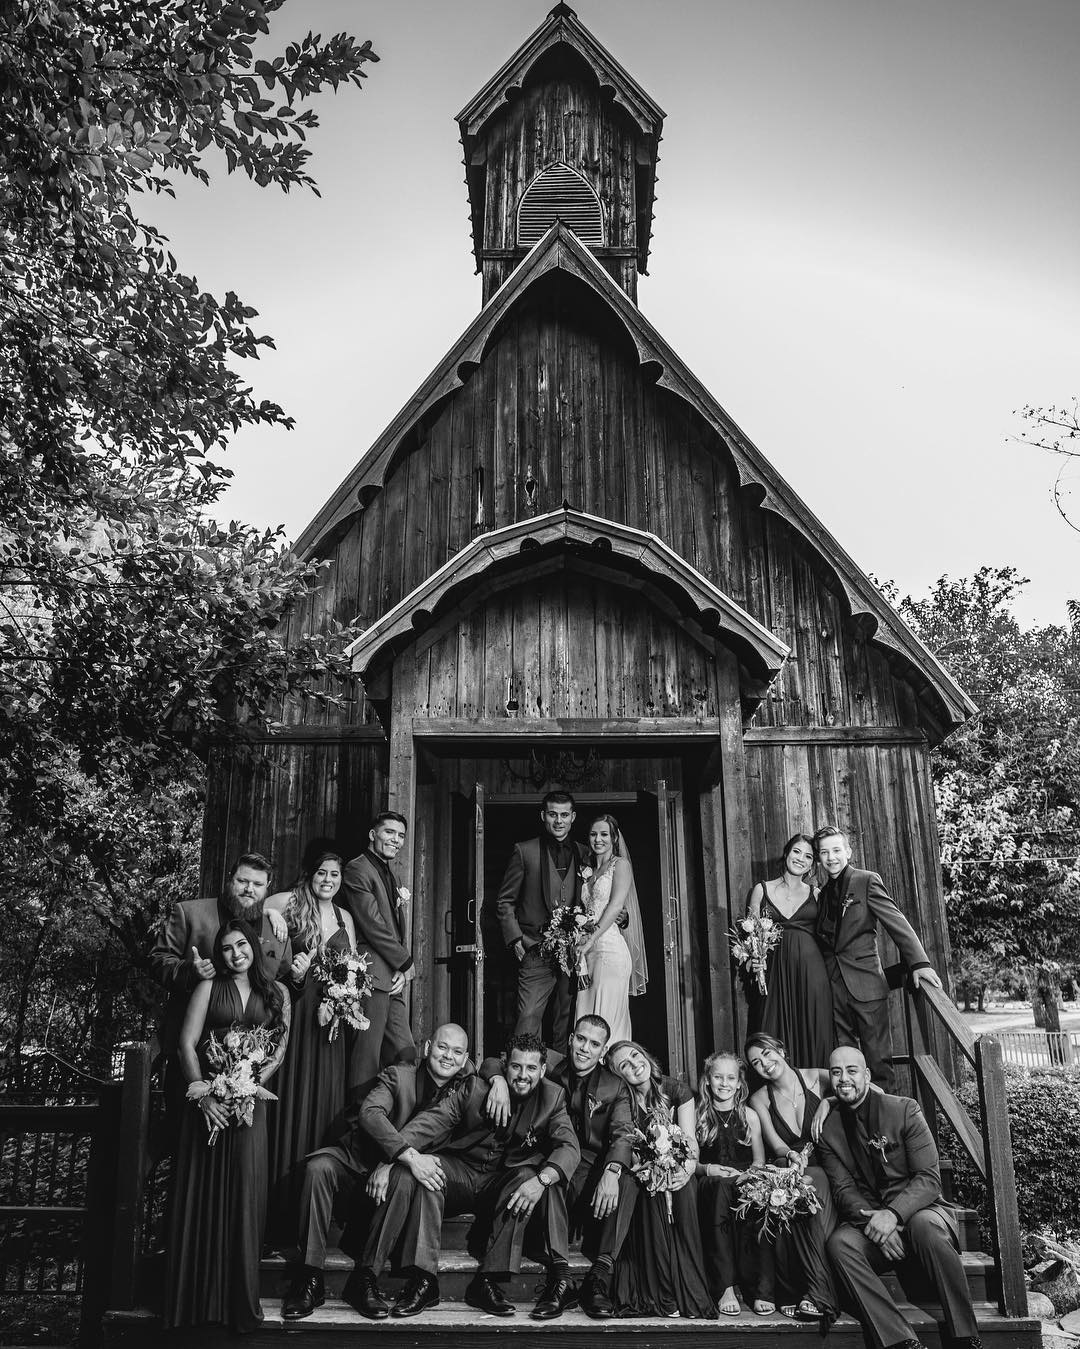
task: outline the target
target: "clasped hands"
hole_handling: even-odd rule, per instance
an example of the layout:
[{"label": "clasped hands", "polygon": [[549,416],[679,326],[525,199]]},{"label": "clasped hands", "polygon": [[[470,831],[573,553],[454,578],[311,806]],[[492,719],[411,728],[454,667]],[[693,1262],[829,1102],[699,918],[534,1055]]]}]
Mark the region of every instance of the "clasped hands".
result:
[{"label": "clasped hands", "polygon": [[898,1261],[904,1259],[905,1253],[902,1237],[902,1227],[896,1214],[889,1208],[873,1210],[860,1209],[860,1215],[867,1220],[863,1229],[864,1236],[881,1249],[882,1253],[891,1261]]}]

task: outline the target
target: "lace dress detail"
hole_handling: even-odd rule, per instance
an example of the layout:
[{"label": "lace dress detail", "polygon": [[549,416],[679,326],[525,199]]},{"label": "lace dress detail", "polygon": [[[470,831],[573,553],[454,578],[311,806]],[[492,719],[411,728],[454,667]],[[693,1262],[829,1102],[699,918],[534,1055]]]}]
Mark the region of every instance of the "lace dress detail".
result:
[{"label": "lace dress detail", "polygon": [[[632,967],[631,953],[617,925],[613,922],[601,936],[587,956],[587,967],[591,982],[589,987],[578,991],[575,1016],[591,1013],[602,1016],[611,1027],[611,1043],[632,1037],[629,1003],[629,990]],[[610,899],[614,868],[610,867],[587,883],[583,896],[590,916],[599,921]]]}]

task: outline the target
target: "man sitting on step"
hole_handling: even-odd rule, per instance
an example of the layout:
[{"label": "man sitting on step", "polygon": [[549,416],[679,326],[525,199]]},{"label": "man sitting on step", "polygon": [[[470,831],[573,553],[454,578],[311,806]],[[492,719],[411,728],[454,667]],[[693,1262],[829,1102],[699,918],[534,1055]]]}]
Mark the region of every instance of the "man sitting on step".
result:
[{"label": "man sitting on step", "polygon": [[562,1089],[545,1079],[547,1049],[532,1033],[511,1037],[502,1060],[510,1096],[509,1119],[499,1127],[487,1115],[488,1084],[475,1077],[467,1088],[411,1121],[401,1132],[403,1146],[396,1157],[385,1200],[373,1218],[356,1279],[363,1296],[352,1304],[370,1318],[385,1316],[387,1305],[378,1290],[377,1277],[393,1251],[410,1275],[390,1314],[399,1317],[413,1316],[440,1302],[438,1271],[442,1218],[469,1212],[477,1215],[469,1247],[480,1260],[479,1270],[464,1292],[468,1305],[497,1316],[512,1316],[515,1310],[499,1286],[518,1270],[527,1237],[530,1255],[545,1266],[548,1275],[531,1315],[536,1320],[554,1319],[576,1301],[577,1289],[569,1277],[568,1234],[565,1182],[577,1169],[581,1153]]},{"label": "man sitting on step", "polygon": [[[377,1203],[385,1194],[391,1161],[403,1145],[399,1130],[417,1115],[437,1105],[469,1080],[472,1074],[466,1032],[452,1023],[439,1027],[423,1047],[420,1065],[396,1064],[384,1070],[363,1102],[350,1105],[346,1113],[347,1131],[339,1143],[318,1150],[306,1157],[299,1204],[299,1247],[302,1261],[283,1302],[282,1315],[287,1321],[305,1318],[324,1302],[324,1269],[329,1232],[335,1209],[344,1214],[356,1206],[366,1179],[366,1194]],[[343,1293],[348,1301],[356,1300],[355,1276],[351,1276]]]},{"label": "man sitting on step", "polygon": [[[571,1229],[583,1232],[583,1250],[593,1263],[580,1289],[581,1309],[597,1320],[615,1314],[609,1291],[612,1271],[630,1223],[639,1188],[631,1173],[634,1125],[628,1084],[600,1063],[610,1038],[610,1027],[603,1017],[589,1012],[578,1019],[569,1038],[569,1054],[548,1070],[547,1079],[565,1089],[569,1116],[582,1149],[579,1164],[567,1183],[567,1200]],[[486,1060],[480,1074],[493,1082],[487,1105],[488,1114],[498,1125],[508,1120],[511,1106],[505,1079],[499,1076],[499,1060]]]},{"label": "man sitting on step", "polygon": [[920,1343],[881,1279],[881,1272],[895,1264],[900,1275],[920,1275],[934,1286],[954,1349],[982,1349],[959,1247],[956,1215],[942,1197],[937,1149],[923,1115],[912,1099],[870,1091],[871,1076],[864,1055],[855,1047],[839,1047],[830,1055],[830,1082],[840,1105],[827,1118],[819,1144],[820,1159],[834,1194],[840,1222],[828,1240],[827,1250],[841,1283],[854,1304],[868,1343],[886,1349],[921,1349]]}]

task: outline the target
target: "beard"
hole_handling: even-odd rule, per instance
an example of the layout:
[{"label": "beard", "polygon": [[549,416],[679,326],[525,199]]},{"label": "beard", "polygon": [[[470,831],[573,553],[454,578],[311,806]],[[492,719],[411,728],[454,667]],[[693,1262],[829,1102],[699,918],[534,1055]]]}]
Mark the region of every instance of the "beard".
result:
[{"label": "beard", "polygon": [[233,891],[230,884],[222,901],[228,917],[239,918],[258,925],[262,918],[262,900],[256,900],[250,906],[245,906],[241,900]]}]

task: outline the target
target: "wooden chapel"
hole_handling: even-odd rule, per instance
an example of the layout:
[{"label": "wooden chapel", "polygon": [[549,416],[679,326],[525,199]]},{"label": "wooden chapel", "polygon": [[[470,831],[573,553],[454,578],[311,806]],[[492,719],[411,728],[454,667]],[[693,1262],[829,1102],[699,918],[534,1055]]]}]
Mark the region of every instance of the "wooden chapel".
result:
[{"label": "wooden chapel", "polygon": [[540,796],[556,785],[575,792],[582,838],[590,810],[611,809],[630,842],[648,941],[650,989],[631,1005],[636,1034],[675,1071],[693,1070],[712,1048],[737,1043],[744,1022],[726,937],[754,882],[774,872],[784,839],[830,820],[850,829],[857,862],[878,869],[944,973],[947,945],[929,764],[930,749],[974,710],[968,698],[637,308],[637,278],[647,265],[663,110],[561,3],[458,115],[483,305],[447,355],[338,487],[296,543],[299,555],[328,560],[325,582],[290,622],[295,636],[335,620],[364,627],[352,650],[355,689],[332,716],[298,702],[281,710],[282,730],[251,755],[219,748],[211,755],[204,850],[204,893],[219,893],[230,858],[251,846],[271,854],[286,885],[309,838],[332,835],[350,856],[364,848],[369,817],[388,806],[408,816],[410,837],[396,868],[412,892],[413,1022],[419,1032],[452,1017],[491,1052],[512,1020],[512,968],[491,919],[494,895],[512,843],[537,831]]}]

